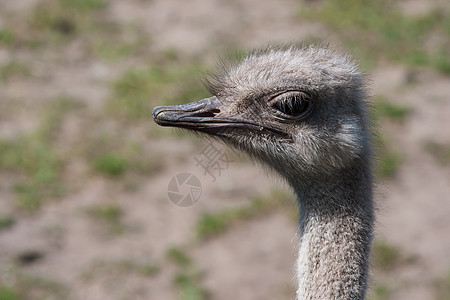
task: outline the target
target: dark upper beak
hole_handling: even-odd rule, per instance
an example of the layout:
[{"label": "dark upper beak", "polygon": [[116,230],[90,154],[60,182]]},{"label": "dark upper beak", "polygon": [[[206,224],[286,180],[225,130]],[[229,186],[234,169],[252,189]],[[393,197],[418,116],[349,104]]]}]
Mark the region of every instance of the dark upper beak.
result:
[{"label": "dark upper beak", "polygon": [[215,97],[206,98],[199,101],[186,104],[177,105],[169,106],[159,106],[154,109],[152,114],[155,122],[162,126],[168,126],[183,127],[179,125],[187,122],[196,123],[204,122],[205,120],[213,118],[216,114],[220,112],[220,104],[217,98]]},{"label": "dark upper beak", "polygon": [[270,131],[279,134],[286,135],[284,132],[277,128],[266,126],[250,120],[246,120],[235,116],[226,116],[224,112],[221,112],[221,107],[223,104],[217,97],[213,96],[199,101],[186,104],[170,106],[161,106],[154,108],[153,113],[154,120],[158,125],[176,127],[193,130],[206,133],[213,135],[223,135],[228,129],[239,128],[260,132],[265,132]]}]

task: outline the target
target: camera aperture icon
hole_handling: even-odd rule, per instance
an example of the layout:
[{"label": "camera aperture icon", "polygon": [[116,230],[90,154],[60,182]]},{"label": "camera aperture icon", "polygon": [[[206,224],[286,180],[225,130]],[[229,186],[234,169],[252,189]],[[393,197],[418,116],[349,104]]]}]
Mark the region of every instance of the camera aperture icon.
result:
[{"label": "camera aperture icon", "polygon": [[168,185],[168,196],[171,202],[177,206],[182,207],[189,207],[194,205],[199,200],[202,193],[202,186],[200,180],[194,175],[190,173],[184,172],[178,174],[171,179]]}]

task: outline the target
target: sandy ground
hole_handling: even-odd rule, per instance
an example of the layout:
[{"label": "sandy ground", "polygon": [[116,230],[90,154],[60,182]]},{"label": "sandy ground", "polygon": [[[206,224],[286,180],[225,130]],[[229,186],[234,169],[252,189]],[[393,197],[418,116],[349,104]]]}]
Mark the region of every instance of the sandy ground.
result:
[{"label": "sandy ground", "polygon": [[[185,249],[199,275],[197,284],[208,291],[210,299],[293,299],[295,292],[294,264],[297,241],[296,224],[288,210],[296,211],[295,204],[232,226],[227,232],[202,242],[195,242],[193,234],[196,223],[201,214],[246,205],[253,195],[270,195],[270,190],[286,188],[273,177],[246,160],[226,151],[234,160],[215,182],[197,166],[194,159],[208,143],[189,137],[164,136],[147,138],[143,132],[157,130],[150,118],[146,124],[126,127],[126,134],[140,136],[149,151],[147,155],[163,155],[165,164],[157,173],[137,178],[128,175],[120,181],[102,176],[91,171],[84,160],[72,159],[65,167],[65,181],[70,182],[68,190],[60,199],[46,203],[37,213],[22,212],[14,207],[14,182],[21,175],[4,171],[0,172],[0,209],[3,215],[14,215],[15,225],[0,231],[0,283],[14,285],[18,273],[59,283],[65,292],[54,292],[54,285],[39,285],[29,299],[177,299],[178,291],[172,280],[180,268],[166,257],[167,249],[173,246]],[[372,286],[389,285],[390,293],[386,299],[412,300],[435,299],[435,282],[450,270],[450,166],[438,162],[424,147],[429,140],[448,145],[450,141],[450,78],[427,68],[412,71],[405,66],[384,61],[377,63],[371,72],[373,93],[410,108],[411,112],[403,122],[387,121],[382,123],[379,129],[402,156],[402,162],[395,177],[378,182],[377,239],[385,241],[405,256],[414,258],[386,272],[373,270]],[[330,31],[322,24],[299,20],[297,12],[303,4],[299,1],[247,1],[195,0],[187,2],[175,1],[110,1],[103,14],[119,24],[134,24],[150,38],[151,52],[175,50],[184,58],[199,59],[209,66],[218,55],[232,48],[249,49],[270,43],[300,42],[312,37],[341,46],[336,33]],[[18,59],[33,65],[31,77],[13,79],[1,84],[0,92],[0,137],[9,138],[31,130],[41,121],[38,109],[50,98],[64,94],[80,99],[86,106],[84,112],[96,114],[101,111],[111,92],[111,84],[124,70],[144,63],[138,56],[111,62],[85,56],[76,39],[58,49],[44,49],[38,52],[24,48],[14,51],[0,47],[0,62]],[[198,204],[188,208],[178,208],[167,199],[167,183],[178,172],[190,172],[198,176],[202,184],[202,194]],[[91,128],[115,129],[114,125],[95,123],[86,127],[86,115],[73,113],[64,118],[61,128],[59,150],[68,153],[72,146],[81,143]],[[118,205],[123,212],[124,233],[110,235],[84,212],[94,204],[106,202]],[[25,17],[40,0],[17,0],[0,2],[0,28],[14,18]],[[159,266],[157,275],[145,276],[132,270],[114,267],[114,262],[129,261]],[[409,16],[431,8],[420,1],[402,1],[401,6]],[[26,264],[16,263],[22,254],[39,252],[39,260]],[[413,71],[415,83],[408,83]],[[130,181],[137,186],[129,189]]]}]

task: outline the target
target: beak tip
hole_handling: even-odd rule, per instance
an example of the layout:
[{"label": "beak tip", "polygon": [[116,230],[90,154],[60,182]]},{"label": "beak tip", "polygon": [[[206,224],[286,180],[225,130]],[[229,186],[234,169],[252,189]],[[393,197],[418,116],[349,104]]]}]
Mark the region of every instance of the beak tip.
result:
[{"label": "beak tip", "polygon": [[155,123],[161,126],[171,126],[170,124],[178,120],[178,118],[177,114],[172,111],[166,106],[158,106],[153,109],[152,113],[153,119]]},{"label": "beak tip", "polygon": [[158,106],[154,108],[152,112],[152,116],[154,121],[158,124],[159,124],[158,120],[159,122],[162,116],[163,117],[164,113],[163,115],[163,108],[162,106]]},{"label": "beak tip", "polygon": [[[197,114],[202,111],[207,112],[207,110],[216,109],[215,105],[217,104],[217,98],[214,96],[199,101],[185,104],[169,106],[158,106],[153,109],[152,114],[153,119],[156,124],[163,126],[173,126],[177,127],[176,123],[180,121],[180,119],[186,119],[189,117],[193,117],[201,119],[201,116]],[[207,114],[210,116],[211,112]]]},{"label": "beak tip", "polygon": [[157,113],[158,115],[159,107],[158,105],[157,107],[155,107],[152,111],[152,113],[153,119],[156,119]]}]

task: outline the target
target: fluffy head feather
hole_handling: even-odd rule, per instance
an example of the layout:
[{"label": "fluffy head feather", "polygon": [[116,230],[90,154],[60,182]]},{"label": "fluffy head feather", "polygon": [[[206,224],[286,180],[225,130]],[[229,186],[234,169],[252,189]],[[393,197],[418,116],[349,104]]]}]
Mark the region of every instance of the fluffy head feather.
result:
[{"label": "fluffy head feather", "polygon": [[[315,174],[321,176],[349,166],[361,157],[367,157],[369,149],[368,122],[366,115],[365,93],[362,74],[350,58],[328,48],[304,47],[270,48],[252,53],[239,63],[228,65],[223,64],[218,71],[206,80],[206,88],[222,102],[221,111],[217,116],[233,117],[252,121],[264,126],[280,128],[287,133],[288,138],[279,136],[275,134],[236,130],[224,131],[222,135],[224,141],[237,147],[277,170],[286,177],[294,177],[297,182],[299,177],[308,173],[308,177]],[[312,111],[307,117],[299,120],[282,121],[272,115],[271,99],[276,95],[290,91],[300,91],[311,95]]]}]

